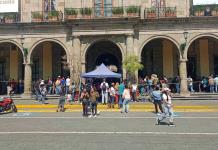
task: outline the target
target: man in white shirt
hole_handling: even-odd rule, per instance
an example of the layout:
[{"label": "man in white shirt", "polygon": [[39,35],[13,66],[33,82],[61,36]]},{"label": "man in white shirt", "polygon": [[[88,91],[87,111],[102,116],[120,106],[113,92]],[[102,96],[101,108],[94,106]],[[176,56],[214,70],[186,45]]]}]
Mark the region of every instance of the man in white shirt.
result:
[{"label": "man in white shirt", "polygon": [[107,104],[108,100],[108,92],[109,86],[105,79],[103,79],[103,81],[100,86],[101,90],[102,100],[102,104]]},{"label": "man in white shirt", "polygon": [[70,93],[69,92],[69,88],[71,83],[70,77],[69,79],[69,75],[66,80],[66,94]]}]

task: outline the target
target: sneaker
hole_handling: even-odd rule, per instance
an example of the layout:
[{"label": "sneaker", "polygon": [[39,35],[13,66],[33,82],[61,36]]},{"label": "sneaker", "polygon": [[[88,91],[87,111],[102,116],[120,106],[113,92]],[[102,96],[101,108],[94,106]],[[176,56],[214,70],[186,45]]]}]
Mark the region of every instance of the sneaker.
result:
[{"label": "sneaker", "polygon": [[89,115],[88,118],[91,118],[92,116],[93,115]]},{"label": "sneaker", "polygon": [[94,115],[94,119],[95,118],[98,116]]},{"label": "sneaker", "polygon": [[160,125],[160,121],[158,117],[156,120],[156,125]]},{"label": "sneaker", "polygon": [[170,128],[171,127],[175,127],[175,124],[173,123],[169,123]]}]

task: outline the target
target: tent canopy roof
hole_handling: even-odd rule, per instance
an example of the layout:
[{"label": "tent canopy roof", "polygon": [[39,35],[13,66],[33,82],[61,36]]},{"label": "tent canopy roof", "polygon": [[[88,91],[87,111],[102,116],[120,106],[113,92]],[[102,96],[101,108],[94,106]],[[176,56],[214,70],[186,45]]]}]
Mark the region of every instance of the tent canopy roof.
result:
[{"label": "tent canopy roof", "polygon": [[121,78],[121,74],[117,73],[115,73],[110,70],[102,63],[99,67],[96,67],[98,68],[90,72],[81,74],[81,77],[86,78]]}]

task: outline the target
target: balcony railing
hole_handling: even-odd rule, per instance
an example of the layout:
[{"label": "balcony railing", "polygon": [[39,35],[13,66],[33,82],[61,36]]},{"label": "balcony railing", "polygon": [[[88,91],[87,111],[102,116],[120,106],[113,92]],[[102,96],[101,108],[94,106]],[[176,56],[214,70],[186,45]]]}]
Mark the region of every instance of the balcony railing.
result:
[{"label": "balcony railing", "polygon": [[144,12],[145,19],[151,19],[166,18],[176,18],[177,16],[177,12],[176,7],[170,7],[158,8],[155,7],[151,8],[146,8]]},{"label": "balcony railing", "polygon": [[41,11],[33,11],[35,12],[31,12],[31,21],[34,22],[59,22],[63,21],[63,13],[60,11],[47,11],[49,12]]},{"label": "balcony railing", "polygon": [[102,8],[65,8],[65,19],[67,20],[80,19],[84,19],[107,18],[114,18],[131,17],[139,17],[140,15],[140,6],[130,6],[128,7],[105,7],[104,9]]},{"label": "balcony railing", "polygon": [[10,12],[8,13],[0,13],[0,24],[11,23],[21,22],[20,21],[20,15],[18,13],[14,12]]},{"label": "balcony railing", "polygon": [[218,16],[218,5],[196,5],[192,7],[191,12],[191,16]]}]

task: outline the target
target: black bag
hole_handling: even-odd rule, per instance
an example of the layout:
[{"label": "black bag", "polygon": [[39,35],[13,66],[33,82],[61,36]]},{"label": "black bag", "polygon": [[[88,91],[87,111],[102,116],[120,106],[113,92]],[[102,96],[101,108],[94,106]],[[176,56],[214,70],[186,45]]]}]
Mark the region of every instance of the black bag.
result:
[{"label": "black bag", "polygon": [[105,92],[107,88],[106,84],[104,82],[102,86],[102,91]]}]

